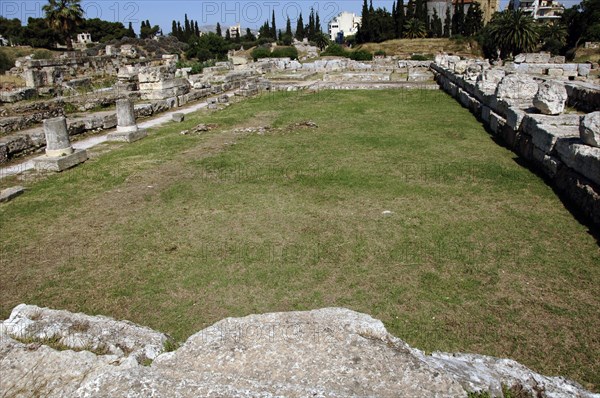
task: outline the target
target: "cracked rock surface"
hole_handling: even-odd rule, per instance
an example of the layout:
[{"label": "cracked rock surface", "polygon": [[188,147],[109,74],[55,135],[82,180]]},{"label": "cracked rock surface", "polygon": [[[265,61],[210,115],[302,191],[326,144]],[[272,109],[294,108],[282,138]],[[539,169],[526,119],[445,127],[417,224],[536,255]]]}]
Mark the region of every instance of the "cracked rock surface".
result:
[{"label": "cracked rock surface", "polygon": [[[273,313],[225,319],[193,335],[175,352],[161,352],[168,336],[128,322],[22,305],[15,308],[9,319],[0,324],[0,390],[4,396],[93,397],[274,397],[365,397],[467,397],[467,392],[488,391],[494,396],[502,396],[502,385],[512,386],[547,397],[600,397],[585,390],[574,382],[558,377],[547,377],[537,374],[514,361],[472,354],[435,353],[429,356],[389,334],[381,322],[367,315],[341,308],[331,308],[302,312]],[[68,337],[74,334],[88,346],[69,348],[74,340]],[[94,354],[92,348],[95,341],[101,341],[104,349]],[[125,342],[129,343],[128,349],[119,348]],[[145,361],[140,361],[140,353],[144,353]]]}]

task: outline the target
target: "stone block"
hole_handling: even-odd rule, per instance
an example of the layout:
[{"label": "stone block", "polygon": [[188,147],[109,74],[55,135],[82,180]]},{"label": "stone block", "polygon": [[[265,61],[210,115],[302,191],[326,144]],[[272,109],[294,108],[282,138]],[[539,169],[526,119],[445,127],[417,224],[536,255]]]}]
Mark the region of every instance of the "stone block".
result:
[{"label": "stone block", "polygon": [[14,186],[16,187],[12,187],[4,189],[0,191],[0,203],[6,202],[10,201],[25,192],[25,188],[21,186]]},{"label": "stone block", "polygon": [[184,121],[185,117],[186,116],[182,113],[173,113],[172,116],[172,121],[179,123]]},{"label": "stone block", "polygon": [[66,170],[86,161],[88,157],[86,150],[76,150],[72,153],[64,156],[53,157],[45,155],[33,159],[34,169],[41,171],[51,171],[60,172]]},{"label": "stone block", "polygon": [[558,169],[562,163],[559,159],[553,156],[548,155],[538,148],[533,145],[533,153],[532,153],[534,161],[537,163],[538,168],[544,172],[548,176],[552,178],[556,175]]},{"label": "stone block", "polygon": [[540,123],[533,117],[528,115],[524,117],[522,125],[522,131],[523,131],[532,137],[533,143],[535,146],[547,154],[551,154],[558,139],[565,138],[579,137],[579,132],[577,126],[558,126]]},{"label": "stone block", "polygon": [[549,115],[558,115],[564,111],[566,102],[568,97],[564,84],[554,81],[547,81],[539,84],[538,91],[533,99],[533,104],[541,113]]},{"label": "stone block", "polygon": [[504,77],[498,85],[496,92],[497,99],[505,102],[509,105],[516,105],[525,102],[532,101],[538,90],[538,83],[530,76],[519,74],[511,74]]},{"label": "stone block", "polygon": [[564,71],[560,68],[549,68],[547,71],[548,76],[553,77],[558,77],[563,76]]},{"label": "stone block", "polygon": [[514,130],[519,130],[522,121],[526,113],[522,110],[518,108],[514,107],[509,107],[506,111],[506,124]]},{"label": "stone block", "polygon": [[8,161],[8,149],[6,144],[2,143],[0,143],[0,164],[5,163]]},{"label": "stone block", "polygon": [[134,107],[134,113],[135,111],[137,117],[143,116],[147,117],[152,115],[153,114],[152,105],[150,104],[136,104]]},{"label": "stone block", "polygon": [[549,63],[551,57],[550,53],[541,52],[539,53],[526,53],[525,56],[525,62],[528,63],[538,64],[543,63]]},{"label": "stone block", "polygon": [[581,118],[579,130],[581,139],[585,144],[596,147],[600,147],[600,111],[589,113]]},{"label": "stone block", "polygon": [[489,123],[491,114],[492,112],[490,108],[484,105],[483,105],[481,109],[481,118],[484,122]]},{"label": "stone block", "polygon": [[589,75],[591,68],[591,64],[578,64],[578,75],[581,76],[586,77]]},{"label": "stone block", "polygon": [[489,121],[490,130],[495,134],[499,134],[500,130],[503,128],[506,123],[506,120],[496,113],[491,111],[490,116],[490,123]]},{"label": "stone block", "polygon": [[136,131],[118,131],[107,134],[107,141],[114,142],[124,142],[131,143],[139,140],[147,136],[146,130],[140,129]]},{"label": "stone block", "polygon": [[595,183],[596,184],[600,185],[600,148],[588,146],[584,144],[577,138],[572,138],[568,139],[561,139],[557,141],[556,148],[559,156],[562,162],[571,168]]},{"label": "stone block", "polygon": [[116,112],[115,114],[111,114],[107,115],[102,118],[102,128],[106,130],[106,129],[110,129],[116,127],[117,125],[117,117]]}]

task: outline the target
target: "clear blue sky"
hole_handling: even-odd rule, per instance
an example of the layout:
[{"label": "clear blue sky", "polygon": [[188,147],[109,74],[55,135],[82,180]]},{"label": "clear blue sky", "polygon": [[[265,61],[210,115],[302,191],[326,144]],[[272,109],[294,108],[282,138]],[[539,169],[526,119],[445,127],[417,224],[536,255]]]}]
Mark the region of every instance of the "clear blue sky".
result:
[{"label": "clear blue sky", "polygon": [[[320,0],[291,1],[247,0],[236,1],[196,0],[145,0],[141,1],[101,0],[82,0],[82,6],[88,18],[99,18],[110,21],[120,21],[126,26],[132,21],[135,30],[138,34],[141,21],[148,19],[152,25],[161,25],[165,34],[170,32],[172,19],[183,21],[186,13],[200,25],[214,25],[218,22],[225,27],[240,22],[243,28],[256,29],[271,17],[271,12],[275,10],[277,28],[285,29],[287,14],[292,20],[292,29],[294,29],[297,17],[301,11],[306,24],[311,7],[318,11],[324,30],[327,22],[341,11],[348,11],[360,14],[363,0],[326,1]],[[22,0],[18,1],[0,0],[0,15],[9,18],[19,18],[24,24],[29,17],[41,17],[43,14],[41,10],[46,1]],[[394,0],[374,0],[374,7],[385,7],[390,11]],[[562,3],[567,7],[577,4],[580,0],[563,0]],[[509,0],[501,0],[503,9]]]}]

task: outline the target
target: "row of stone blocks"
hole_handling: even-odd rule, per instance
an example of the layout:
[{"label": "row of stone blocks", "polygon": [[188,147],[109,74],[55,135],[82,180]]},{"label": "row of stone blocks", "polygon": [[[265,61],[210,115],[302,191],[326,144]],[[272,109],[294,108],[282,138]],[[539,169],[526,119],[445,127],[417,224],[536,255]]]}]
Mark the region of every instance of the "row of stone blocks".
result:
[{"label": "row of stone blocks", "polygon": [[[46,145],[45,155],[33,159],[35,169],[39,170],[60,172],[75,166],[86,161],[88,157],[87,151],[83,149],[74,149],[71,144],[69,136],[65,117],[60,117],[47,119],[43,122]],[[107,135],[108,141],[133,142],[145,137],[148,134],[143,130],[139,129],[136,123],[135,119],[133,103],[128,99],[117,100],[117,130]]]},{"label": "row of stone blocks", "polygon": [[483,93],[445,69],[432,65],[437,75],[437,80],[442,89],[458,100],[463,106],[467,108],[510,148],[544,174],[550,183],[568,198],[593,224],[600,225],[600,148],[585,144],[580,138],[580,116],[576,114],[569,114],[558,116],[552,116],[530,113],[516,106],[508,106],[493,95]]}]

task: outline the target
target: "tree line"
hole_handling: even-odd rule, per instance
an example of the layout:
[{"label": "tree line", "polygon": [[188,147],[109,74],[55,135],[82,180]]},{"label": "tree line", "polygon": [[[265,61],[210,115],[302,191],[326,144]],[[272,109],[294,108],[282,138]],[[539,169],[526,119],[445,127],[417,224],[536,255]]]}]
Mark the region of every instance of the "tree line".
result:
[{"label": "tree line", "polygon": [[450,3],[446,8],[443,20],[434,7],[432,16],[428,15],[427,0],[411,0],[405,5],[403,0],[394,1],[391,12],[384,8],[374,8],[372,0],[368,3],[364,0],[362,8],[362,20],[355,38],[357,43],[380,42],[387,40],[400,38],[449,37],[453,35],[474,36],[483,28],[483,13],[480,6],[476,1],[470,4],[466,13],[464,0],[458,3],[453,12]]},{"label": "tree line", "polygon": [[600,41],[600,0],[584,0],[580,3],[565,10],[560,19],[547,23],[535,21],[531,16],[526,14],[520,9],[516,9],[511,1],[506,10],[494,14],[491,20],[482,31],[479,37],[479,42],[486,57],[491,59],[498,58],[506,59],[523,52],[530,52],[540,50],[547,51],[555,55],[564,55],[569,59],[573,58],[578,47],[586,41]]}]

